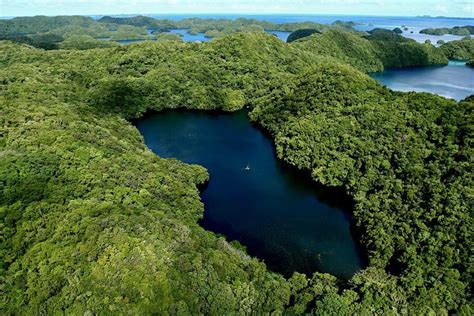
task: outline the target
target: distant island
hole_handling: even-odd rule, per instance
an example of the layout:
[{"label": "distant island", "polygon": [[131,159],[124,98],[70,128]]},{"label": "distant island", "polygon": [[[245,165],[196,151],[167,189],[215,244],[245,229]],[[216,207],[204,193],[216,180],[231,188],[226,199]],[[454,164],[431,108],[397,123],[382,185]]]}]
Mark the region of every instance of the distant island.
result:
[{"label": "distant island", "polygon": [[[356,32],[352,27],[360,23],[349,21],[336,21],[331,24],[324,24],[313,22],[276,23],[254,19],[243,18],[231,19],[217,19],[189,18],[181,20],[157,19],[146,16],[120,17],[103,16],[97,20],[90,17],[80,16],[57,16],[53,17],[39,16],[32,17],[18,17],[6,20],[0,20],[0,39],[6,39],[24,43],[45,49],[70,48],[75,45],[84,49],[96,47],[107,47],[118,46],[117,42],[126,41],[139,41],[152,40],[156,41],[169,40],[180,40],[181,34],[166,34],[171,30],[180,29],[191,35],[202,34],[207,38],[220,37],[238,32],[266,32],[275,31],[292,32],[303,29],[314,29],[320,32],[331,30],[346,30]],[[80,39],[81,44],[75,44]]]},{"label": "distant island", "polygon": [[470,20],[473,18],[467,17],[457,17],[439,16],[421,15],[419,15],[415,17],[417,18],[421,18],[438,19],[448,19],[465,20]]},{"label": "distant island", "polygon": [[474,26],[468,25],[464,26],[457,26],[450,28],[429,28],[423,29],[419,32],[422,34],[433,35],[444,35],[448,34],[462,36],[468,36],[474,34]]}]

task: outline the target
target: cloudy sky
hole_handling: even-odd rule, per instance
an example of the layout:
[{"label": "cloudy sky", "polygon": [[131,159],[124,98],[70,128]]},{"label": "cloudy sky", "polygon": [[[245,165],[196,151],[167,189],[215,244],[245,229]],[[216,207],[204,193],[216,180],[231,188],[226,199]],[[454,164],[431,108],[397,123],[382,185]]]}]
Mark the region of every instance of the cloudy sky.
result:
[{"label": "cloudy sky", "polygon": [[468,17],[473,17],[474,0],[232,0],[106,0],[0,0],[0,16],[22,16],[44,14],[42,15],[77,14],[110,14],[177,13],[252,13],[263,14],[268,13],[329,14],[376,15],[409,16],[422,15]]}]

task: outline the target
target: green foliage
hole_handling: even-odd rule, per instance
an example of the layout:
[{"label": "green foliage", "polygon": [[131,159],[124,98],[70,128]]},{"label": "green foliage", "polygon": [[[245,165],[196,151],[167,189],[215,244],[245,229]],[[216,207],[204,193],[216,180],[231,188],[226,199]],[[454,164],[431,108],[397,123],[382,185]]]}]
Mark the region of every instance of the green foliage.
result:
[{"label": "green foliage", "polygon": [[11,35],[23,35],[47,32],[53,29],[70,25],[73,25],[85,27],[89,26],[95,22],[91,17],[77,16],[57,16],[53,17],[41,16],[35,16],[33,17],[16,17],[12,19],[4,19],[0,20],[0,35],[4,36]]},{"label": "green foliage", "polygon": [[455,41],[451,41],[444,44],[439,47],[449,59],[458,60],[468,60],[474,58],[474,39],[468,38],[463,38],[465,39]]},{"label": "green foliage", "polygon": [[353,33],[344,31],[329,31],[322,34],[315,34],[305,38],[292,44],[300,48],[319,55],[326,55],[338,58],[365,72],[376,72],[381,71],[385,68],[394,68],[443,64],[447,64],[448,61],[442,51],[430,45],[423,45],[402,37],[392,31],[379,29],[372,30],[371,35],[363,37]]},{"label": "green foliage", "polygon": [[353,29],[353,27],[357,26],[362,24],[357,22],[352,21],[348,21],[336,20],[336,21],[331,24],[334,25],[341,26],[347,29]]},{"label": "green foliage", "polygon": [[52,29],[45,34],[55,34],[60,35],[65,38],[72,36],[81,35],[79,36],[85,35],[90,36],[94,38],[106,38],[110,37],[110,33],[116,30],[118,26],[114,25],[106,25],[96,23],[84,27],[76,25],[69,25]]},{"label": "green foliage", "polygon": [[382,71],[384,68],[383,62],[377,58],[376,53],[370,41],[356,34],[343,31],[329,31],[322,34],[315,34],[292,43],[296,47],[306,50],[317,55],[330,56],[334,57],[359,69],[368,72],[373,72]]},{"label": "green foliage", "polygon": [[59,44],[60,49],[77,49],[81,50],[97,48],[113,47],[118,45],[117,43],[109,41],[97,39],[87,35],[71,35],[64,41]]},{"label": "green foliage", "polygon": [[[46,51],[6,41],[0,41],[0,281],[0,313],[5,314],[138,314],[304,314],[440,314],[472,312],[469,287],[472,282],[472,218],[470,212],[473,182],[469,175],[472,168],[473,96],[459,103],[429,94],[391,92],[348,64],[364,70],[382,69],[386,62],[411,64],[418,52],[438,53],[420,44],[370,40],[352,32],[330,31],[287,44],[269,34],[241,32],[199,44],[174,41],[153,42],[99,49]],[[329,274],[303,275],[296,273],[289,280],[267,270],[264,263],[245,255],[245,251],[197,225],[204,212],[197,187],[208,180],[205,168],[158,157],[147,149],[139,132],[126,119],[138,117],[147,111],[178,108],[234,111],[249,105],[251,119],[272,133],[279,158],[311,174],[317,182],[345,187],[357,203],[353,214],[371,265],[344,284]],[[401,57],[380,52],[380,47],[400,52]]]},{"label": "green foliage", "polygon": [[100,23],[115,24],[129,25],[139,27],[146,27],[151,28],[156,30],[165,29],[169,28],[169,24],[168,26],[167,23],[173,23],[170,21],[166,21],[161,23],[155,19],[150,17],[145,16],[125,17],[115,17],[105,16],[98,20]]},{"label": "green foliage", "polygon": [[204,33],[204,35],[205,37],[210,38],[217,37],[221,37],[225,35],[226,34],[222,32],[217,30],[209,30]]},{"label": "green foliage", "polygon": [[[238,32],[263,32],[267,30],[294,31],[303,28],[316,29],[320,32],[333,29],[353,30],[354,22],[337,21],[332,25],[328,25],[310,22],[276,24],[271,22],[241,18],[233,20],[227,19],[207,19],[193,18],[176,21],[156,19],[144,16],[126,17],[115,17],[105,16],[97,21],[87,17],[75,16],[59,16],[55,17],[38,16],[34,17],[24,17],[5,20],[0,20],[0,39],[7,39],[45,49],[70,48],[86,49],[90,48],[114,46],[94,41],[90,38],[117,41],[139,41],[148,39],[165,40],[178,40],[170,35],[148,36],[147,28],[155,35],[163,33],[171,29],[187,29],[189,34],[204,33],[207,38],[220,37]],[[68,41],[62,45],[57,44],[64,40]],[[85,40],[83,44],[77,42],[81,39]]]},{"label": "green foliage", "polygon": [[403,30],[402,29],[397,27],[396,29],[395,27],[392,31],[397,34],[403,34]]},{"label": "green foliage", "polygon": [[[140,50],[133,47],[82,51],[59,51],[52,54],[1,41],[2,68],[0,76],[4,88],[0,99],[1,115],[0,221],[1,225],[0,276],[2,280],[0,310],[6,314],[40,314],[44,313],[99,314],[131,313],[136,314],[210,314],[284,311],[283,307],[288,303],[289,287],[283,277],[266,271],[264,264],[244,254],[213,234],[202,229],[196,222],[202,217],[203,208],[196,185],[204,183],[208,177],[203,167],[184,164],[174,159],[161,159],[147,149],[138,131],[122,118],[122,110],[116,107],[117,114],[107,113],[85,103],[84,94],[90,86],[102,85],[109,72],[123,64],[123,55],[148,52],[150,57],[156,55],[155,66],[168,54],[155,49],[166,44],[144,44]],[[138,89],[142,89],[144,81],[122,80],[119,76],[106,86],[114,86],[114,93],[123,89],[131,95],[121,92],[133,105],[140,106]],[[179,44],[168,48],[168,52],[176,50],[168,64],[176,62],[184,48],[191,57],[195,46]],[[241,93],[228,91],[225,95],[231,105],[240,106]],[[116,106],[127,103],[115,96]]]},{"label": "green foliage", "polygon": [[474,34],[474,26],[455,26],[457,27],[449,28],[430,28],[424,29],[420,31],[421,34],[438,35],[444,35],[449,34],[461,36],[467,36],[473,34]]},{"label": "green foliage", "polygon": [[302,38],[309,36],[315,33],[322,33],[315,29],[301,29],[296,31],[295,31],[290,34],[287,39],[287,43],[290,43],[299,39]]},{"label": "green foliage", "polygon": [[448,63],[448,61],[443,52],[429,43],[421,44],[412,41],[404,43],[399,43],[387,41],[374,41],[373,44],[375,48],[377,57],[381,60],[386,68],[394,68],[418,66],[439,65],[444,65]]},{"label": "green foliage", "polygon": [[144,28],[138,28],[133,26],[125,25],[120,25],[115,31],[111,32],[110,40],[116,41],[121,40],[141,40],[146,39],[147,33],[146,29]]},{"label": "green foliage", "polygon": [[383,41],[402,42],[414,42],[414,40],[406,38],[398,34],[397,32],[381,28],[376,28],[368,32],[371,35],[365,38],[376,41]]},{"label": "green foliage", "polygon": [[337,21],[330,25],[311,22],[284,23],[280,24],[254,19],[243,18],[231,19],[213,19],[191,18],[175,21],[164,19],[156,19],[149,17],[142,16],[130,17],[114,17],[106,16],[99,19],[99,23],[130,25],[149,28],[161,31],[168,29],[188,29],[189,34],[205,33],[210,31],[215,32],[229,33],[257,27],[261,30],[287,31],[292,32],[301,29],[316,29],[320,31],[324,31],[332,29],[343,29],[350,30],[358,23],[347,21]]},{"label": "green foliage", "polygon": [[153,33],[155,34],[154,39],[158,41],[175,41],[182,42],[182,36],[179,34],[174,34],[167,32],[162,32],[160,33]]},{"label": "green foliage", "polygon": [[47,49],[58,49],[58,43],[63,41],[65,39],[61,35],[45,33],[41,34],[23,35],[12,35],[8,36],[0,37],[0,40],[8,40],[16,42],[21,43],[27,44],[38,48]]},{"label": "green foliage", "polygon": [[[0,20],[0,39],[7,39],[45,49],[56,49],[60,48],[71,49],[88,49],[102,47],[111,47],[116,45],[113,43],[106,43],[97,39],[116,41],[127,40],[140,40],[151,39],[154,37],[149,37],[146,28],[137,26],[141,23],[134,23],[135,25],[100,23],[93,20],[91,18],[79,16],[63,16],[53,17],[38,16],[34,17],[24,17],[5,20]],[[164,39],[162,35],[160,39]]]},{"label": "green foliage", "polygon": [[363,241],[369,253],[370,266],[385,269],[392,275],[378,276],[374,284],[382,289],[365,288],[373,277],[370,270],[362,272],[363,279],[354,278],[357,293],[365,297],[360,303],[375,314],[384,314],[394,308],[400,311],[407,308],[413,311],[425,309],[439,312],[460,308],[463,300],[456,302],[455,297],[462,297],[471,276],[462,272],[468,270],[472,244],[470,240],[472,221],[469,198],[472,193],[472,180],[462,176],[469,173],[472,153],[472,100],[459,103],[429,94],[403,94],[386,91],[371,79],[346,67],[338,66],[319,66],[303,74],[284,92],[278,91],[263,99],[250,115],[253,120],[263,125],[274,136],[278,157],[302,170],[309,172],[315,180],[325,185],[344,186],[353,196],[356,203],[355,215],[364,232]]}]

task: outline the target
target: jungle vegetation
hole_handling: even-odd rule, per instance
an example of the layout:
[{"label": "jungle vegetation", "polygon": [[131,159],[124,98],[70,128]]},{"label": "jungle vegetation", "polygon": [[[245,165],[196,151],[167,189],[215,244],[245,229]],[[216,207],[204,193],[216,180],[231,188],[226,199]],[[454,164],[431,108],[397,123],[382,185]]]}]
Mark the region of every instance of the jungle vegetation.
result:
[{"label": "jungle vegetation", "polygon": [[364,36],[350,32],[335,30],[328,31],[322,34],[314,34],[296,41],[292,45],[318,55],[332,56],[347,63],[364,72],[375,72],[382,71],[386,68],[397,68],[414,66],[435,65],[447,64],[448,60],[442,52],[430,44],[420,44],[413,40],[408,39],[401,36],[392,31],[387,30],[375,29],[371,34]]},{"label": "jungle vegetation", "polygon": [[[36,16],[34,17],[17,17],[12,19],[0,20],[0,39],[7,39],[45,49],[57,49],[61,47],[71,47],[72,43],[77,43],[76,39],[68,40],[68,38],[78,36],[89,36],[97,40],[121,41],[126,40],[153,40],[166,38],[172,39],[164,33],[172,29],[186,29],[189,34],[204,33],[206,37],[212,38],[238,32],[262,32],[271,30],[292,32],[301,29],[313,28],[321,32],[334,29],[353,31],[352,27],[357,24],[353,22],[336,21],[331,25],[309,22],[287,23],[279,24],[253,19],[239,18],[234,20],[228,19],[210,19],[192,18],[175,21],[164,19],[156,19],[144,16],[126,17],[115,17],[105,16],[96,21],[90,17],[76,16],[58,16],[54,17]],[[87,48],[93,48],[93,42],[98,48],[112,45],[94,41],[88,38]],[[149,30],[159,37],[149,36],[148,31]],[[61,46],[57,43],[67,41],[69,42]],[[84,45],[79,45],[77,49],[83,49]]]},{"label": "jungle vegetation", "polygon": [[467,26],[457,26],[450,28],[430,28],[424,29],[420,31],[421,34],[438,35],[443,35],[450,34],[454,35],[463,36],[473,35],[474,33],[474,26],[470,25],[465,25]]},{"label": "jungle vegetation", "polygon": [[458,60],[468,60],[474,58],[474,39],[467,37],[461,40],[451,41],[444,44],[439,47],[449,59]]},{"label": "jungle vegetation", "polygon": [[289,35],[287,39],[287,43],[290,43],[302,38],[309,36],[315,33],[322,33],[316,29],[300,29],[293,32]]},{"label": "jungle vegetation", "polygon": [[403,34],[403,30],[401,28],[397,27],[392,30],[392,31],[396,33],[397,34]]},{"label": "jungle vegetation", "polygon": [[[390,67],[446,63],[446,56],[431,45],[358,35],[351,31],[332,30],[287,44],[263,32],[239,32],[205,43],[187,43],[171,40],[92,49],[45,50],[6,40],[0,42],[0,310],[1,314],[213,314],[314,314],[321,315],[472,314],[472,227],[472,189],[474,96],[458,102],[426,93],[392,92],[365,74]],[[198,188],[210,178],[205,168],[155,156],[144,144],[143,138],[129,121],[151,111],[176,108],[234,111],[248,107],[250,119],[272,135],[279,158],[311,175],[316,182],[344,188],[355,201],[354,217],[369,259],[369,266],[345,282],[327,274],[304,275],[296,272],[288,279],[267,269],[264,263],[245,254],[244,249],[197,225],[204,212]]]}]

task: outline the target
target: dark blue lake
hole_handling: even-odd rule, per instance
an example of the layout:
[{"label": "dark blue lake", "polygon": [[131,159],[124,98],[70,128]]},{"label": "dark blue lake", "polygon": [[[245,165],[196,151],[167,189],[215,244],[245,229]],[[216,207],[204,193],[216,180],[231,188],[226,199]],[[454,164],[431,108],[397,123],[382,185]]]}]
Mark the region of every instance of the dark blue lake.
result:
[{"label": "dark blue lake", "polygon": [[445,66],[423,67],[408,68],[402,69],[386,70],[380,73],[372,73],[371,76],[382,84],[393,90],[404,91],[429,92],[457,100],[460,100],[474,93],[474,68],[466,66],[464,62],[450,62]]},{"label": "dark blue lake", "polygon": [[295,271],[310,274],[315,271],[330,273],[343,278],[348,278],[363,267],[364,261],[351,232],[351,217],[352,201],[340,190],[320,187],[306,176],[277,160],[271,139],[250,123],[244,111],[231,114],[220,114],[190,111],[166,111],[146,116],[135,123],[142,134],[148,147],[160,157],[168,158],[173,157],[188,163],[199,164],[207,168],[211,179],[200,194],[206,210],[201,224],[204,228],[226,236],[228,240],[237,240],[247,247],[248,253],[261,259],[273,270],[288,276]]},{"label": "dark blue lake", "polygon": [[171,29],[170,32],[171,33],[180,35],[183,41],[188,42],[193,42],[197,41],[206,42],[212,39],[213,38],[206,37],[205,38],[204,33],[193,34],[189,34],[187,29]]}]

